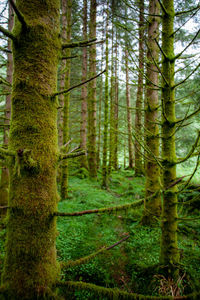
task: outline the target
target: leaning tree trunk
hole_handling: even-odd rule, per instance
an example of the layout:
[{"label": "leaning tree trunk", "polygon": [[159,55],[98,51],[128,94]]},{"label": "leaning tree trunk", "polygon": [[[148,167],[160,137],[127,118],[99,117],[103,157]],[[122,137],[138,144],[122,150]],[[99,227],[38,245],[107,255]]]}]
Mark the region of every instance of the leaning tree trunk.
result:
[{"label": "leaning tree trunk", "polygon": [[6,254],[2,278],[2,282],[7,299],[37,299],[49,295],[54,284],[58,278],[59,270],[59,265],[56,259],[55,239],[57,235],[55,218],[49,217],[56,210],[58,198],[56,184],[56,167],[58,158],[57,131],[56,121],[58,102],[50,97],[56,90],[58,58],[60,52],[59,29],[59,1],[55,0],[44,1],[38,0],[17,0],[16,4],[25,18],[26,24],[21,25],[16,17],[13,33],[15,37],[12,48],[14,64],[12,99],[12,112],[10,134],[9,150],[17,153],[10,161],[10,183],[9,208],[7,224]]},{"label": "leaning tree trunk", "polygon": [[[158,65],[159,53],[159,49],[155,41],[159,34],[159,17],[153,17],[150,15],[159,15],[160,12],[159,3],[157,0],[150,0],[149,5],[149,18],[147,48],[147,67],[146,76],[147,78],[145,110],[145,133],[146,145],[150,152],[150,159],[146,158],[145,165],[145,174],[146,178],[145,193],[146,197],[144,205],[144,211],[142,221],[143,224],[151,224],[158,223],[161,212],[161,198],[160,173],[160,167],[158,163],[159,151],[159,130],[157,122],[158,122],[158,111],[159,107],[158,94],[158,74],[159,70]],[[149,199],[147,198],[152,197]]]},{"label": "leaning tree trunk", "polygon": [[139,61],[138,86],[136,104],[135,126],[135,133],[136,137],[135,144],[135,176],[140,176],[144,174],[143,166],[142,151],[140,143],[140,141],[137,141],[142,139],[142,115],[143,93],[143,82],[144,60],[144,0],[141,0],[139,6],[140,10],[139,23]]},{"label": "leaning tree trunk", "polygon": [[163,54],[162,69],[162,140],[163,177],[163,199],[162,222],[162,231],[161,248],[160,263],[167,267],[167,275],[173,277],[177,277],[177,265],[179,262],[179,253],[177,241],[177,186],[172,184],[176,179],[176,161],[175,138],[176,123],[175,108],[174,79],[174,33],[174,5],[173,0],[167,0],[163,2],[162,27],[162,50]]},{"label": "leaning tree trunk", "polygon": [[[63,146],[68,142],[69,138],[69,113],[70,97],[70,93],[66,93],[64,96],[63,118]],[[69,161],[65,160],[62,162],[61,171],[61,198],[65,200],[68,196],[68,162]],[[72,1],[70,0],[66,0],[66,11],[64,12],[66,15],[66,22],[67,28],[63,28],[63,30],[66,30],[66,42],[70,44],[71,36],[71,31],[72,23],[71,19],[72,9]],[[65,75],[65,80],[64,78],[65,85],[65,89],[69,89],[70,87],[71,62],[72,61],[68,58],[66,62]],[[65,53],[66,57],[70,57],[71,53],[71,49],[69,48],[64,51],[66,52]],[[67,151],[66,146],[65,149]]]},{"label": "leaning tree trunk", "polygon": [[[0,195],[0,205],[5,205],[8,203],[8,199],[9,179],[9,171],[7,167],[3,167],[2,169],[0,187],[1,192]],[[8,145],[9,127],[11,112],[11,96],[10,94],[6,96],[5,114],[4,129],[3,142],[6,147]],[[7,56],[7,76],[6,80],[11,84],[12,84],[13,62],[13,60],[12,53],[8,53]],[[14,15],[13,10],[10,4],[9,5],[9,12],[8,25],[8,29],[11,31],[13,27],[14,19]],[[11,42],[9,38],[8,43],[8,49],[10,52],[11,48]]]},{"label": "leaning tree trunk", "polygon": [[[88,156],[89,172],[90,178],[95,179],[97,178],[97,170],[96,147],[96,78],[89,83],[88,98]],[[90,22],[89,27],[90,31],[89,36],[90,34],[90,39],[92,39],[96,38],[96,13],[97,5],[96,0],[91,0],[90,3]],[[96,74],[96,46],[95,44],[91,46],[90,45],[89,58],[89,70],[90,78],[95,76]]]}]

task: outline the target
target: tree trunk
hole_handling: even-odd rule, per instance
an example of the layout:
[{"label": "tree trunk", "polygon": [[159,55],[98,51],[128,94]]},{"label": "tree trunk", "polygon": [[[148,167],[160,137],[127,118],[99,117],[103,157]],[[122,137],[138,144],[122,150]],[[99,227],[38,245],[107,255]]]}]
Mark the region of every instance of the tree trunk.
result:
[{"label": "tree trunk", "polygon": [[[159,18],[154,17],[150,17],[149,20],[148,32],[147,67],[146,77],[147,77],[145,112],[145,133],[146,145],[153,155],[151,155],[150,160],[146,159],[145,166],[145,171],[146,181],[145,190],[146,198],[148,198],[153,195],[154,195],[152,199],[145,200],[144,207],[144,211],[142,221],[143,224],[151,224],[158,223],[161,212],[160,173],[160,168],[158,164],[153,158],[159,157],[159,129],[157,124],[158,118],[158,110],[159,106],[158,95],[158,88],[156,88],[156,84],[158,87],[158,70],[157,66],[159,58],[159,49],[155,41],[159,34]],[[159,15],[160,11],[159,4],[157,0],[150,0],[149,5],[149,15]]]},{"label": "tree trunk", "polygon": [[175,138],[176,123],[175,108],[175,97],[173,85],[174,85],[174,34],[173,36],[174,28],[174,5],[173,0],[170,0],[162,2],[165,7],[165,10],[162,15],[162,50],[164,54],[162,64],[162,132],[162,148],[163,170],[163,199],[162,222],[162,231],[161,248],[160,263],[167,267],[167,275],[177,278],[177,265],[179,262],[179,254],[177,240],[177,189],[176,185],[170,187],[172,183],[176,180],[176,161]]},{"label": "tree trunk", "polygon": [[[9,171],[7,167],[3,167],[2,170],[1,176],[0,191],[1,189],[0,198],[0,205],[4,206],[8,203],[8,199],[9,181]],[[3,139],[3,143],[6,147],[8,145],[9,127],[10,120],[11,114],[11,95],[7,95],[6,98],[5,112],[5,116],[4,127]],[[6,80],[11,84],[12,84],[13,62],[13,60],[12,53],[8,53],[7,56],[7,76]],[[14,15],[13,10],[10,4],[9,5],[9,11],[8,26],[8,30],[11,31],[13,27],[14,21]],[[11,42],[9,38],[8,41],[8,50],[11,50]]]},{"label": "tree trunk", "polygon": [[[81,120],[80,139],[80,148],[86,150],[87,148],[87,85],[83,85],[81,91],[81,97],[82,101],[81,108]],[[87,77],[87,47],[84,47],[83,50],[82,69],[82,82],[86,81]],[[83,39],[86,40],[87,38],[87,0],[84,0],[83,15]],[[80,163],[82,168],[88,169],[88,164],[86,155],[82,155],[80,158]]]},{"label": "tree trunk", "polygon": [[[88,100],[88,154],[89,174],[91,179],[96,179],[97,177],[97,171],[96,148],[96,78],[89,83]],[[97,5],[96,0],[91,0],[90,3],[90,22],[89,27],[90,31],[89,35],[90,39],[92,39],[96,38],[96,13]],[[89,78],[94,77],[96,74],[96,46],[95,44],[91,46],[90,45],[89,58]]]},{"label": "tree trunk", "polygon": [[[63,118],[63,145],[65,145],[69,140],[69,113],[70,97],[70,93],[66,93],[64,96]],[[68,196],[68,160],[64,160],[62,163],[61,176],[61,198],[65,200]],[[72,0],[67,0],[66,3],[66,20],[67,28],[63,28],[63,30],[66,30],[66,42],[70,44],[71,38],[71,31],[72,23],[71,19],[72,9]],[[65,89],[69,89],[70,87],[70,82],[71,64],[71,60],[67,59],[66,63],[65,74]],[[65,56],[70,57],[71,53],[71,49],[69,48],[65,50]],[[65,147],[65,151],[67,151],[69,147]]]},{"label": "tree trunk", "polygon": [[129,77],[128,60],[128,51],[126,47],[125,52],[125,58],[126,76],[126,95],[127,111],[127,115],[128,133],[128,145],[129,163],[129,169],[133,169],[134,167],[134,157],[133,150],[132,133],[132,116],[130,106],[131,108],[130,98],[130,94]]},{"label": "tree trunk", "polygon": [[107,2],[107,7],[106,26],[106,52],[105,50],[106,64],[105,83],[105,91],[104,110],[104,135],[103,154],[102,174],[102,186],[105,188],[107,188],[108,182],[108,169],[107,165],[108,147],[108,106],[109,108],[108,101],[109,95],[108,76],[108,32],[109,12],[108,13],[109,7]]},{"label": "tree trunk", "polygon": [[56,259],[55,239],[57,235],[56,226],[56,219],[49,216],[56,211],[58,199],[56,184],[56,169],[58,157],[57,134],[57,102],[50,97],[56,90],[58,58],[60,52],[59,29],[59,1],[55,0],[44,1],[38,0],[17,0],[16,4],[26,20],[27,26],[22,26],[16,18],[13,33],[16,37],[12,48],[14,65],[12,99],[12,111],[10,133],[9,149],[16,152],[16,156],[10,162],[10,179],[9,208],[7,223],[6,253],[2,278],[2,282],[5,292],[6,299],[37,299],[47,297],[54,299],[51,290],[59,276],[59,265]]},{"label": "tree trunk", "polygon": [[139,24],[139,63],[138,84],[137,96],[136,105],[135,126],[136,141],[135,139],[135,177],[140,176],[144,174],[141,144],[137,141],[142,139],[142,115],[143,93],[143,84],[144,62],[144,0],[141,0],[139,6],[140,11]]},{"label": "tree trunk", "polygon": [[114,146],[114,152],[113,165],[115,170],[119,169],[118,168],[118,99],[119,101],[118,96],[118,45],[117,32],[117,28],[116,30],[116,34],[115,53],[115,79],[114,86],[115,90],[114,97],[114,143],[113,148]]}]

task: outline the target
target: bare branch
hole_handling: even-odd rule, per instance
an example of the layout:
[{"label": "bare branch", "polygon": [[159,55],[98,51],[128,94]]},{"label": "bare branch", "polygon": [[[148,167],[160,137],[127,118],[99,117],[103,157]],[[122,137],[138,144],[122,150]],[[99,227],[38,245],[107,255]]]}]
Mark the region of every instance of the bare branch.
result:
[{"label": "bare branch", "polygon": [[178,83],[173,86],[172,88],[175,88],[182,84],[186,81],[187,81],[187,78],[188,80],[190,76],[195,73],[198,68],[199,68],[200,64],[200,62],[193,71],[184,79]]},{"label": "bare branch", "polygon": [[61,268],[64,269],[65,269],[81,265],[87,263],[92,259],[98,255],[103,253],[104,252],[109,250],[117,246],[128,239],[130,236],[129,234],[122,239],[114,244],[106,248],[107,247],[104,247],[97,251],[89,255],[82,258],[78,259],[74,261],[69,261],[65,263],[66,262],[61,263]]},{"label": "bare branch", "polygon": [[158,0],[158,1],[163,12],[163,13],[168,14],[166,9],[161,0]]},{"label": "bare branch", "polygon": [[59,162],[60,161],[67,159],[73,158],[87,154],[86,153],[86,151],[84,150],[80,150],[82,151],[79,151],[71,153],[64,154],[60,154],[59,158]]},{"label": "bare branch", "polygon": [[76,55],[74,56],[62,56],[61,58],[62,60],[66,60],[76,58],[80,56]]},{"label": "bare branch", "polygon": [[25,26],[26,28],[26,23],[22,14],[17,7],[13,0],[9,0],[10,3],[15,13],[18,18],[18,19],[24,28]]},{"label": "bare branch", "polygon": [[75,42],[63,44],[62,47],[62,49],[70,48],[83,47],[90,46],[91,43],[96,41],[97,39],[95,38],[93,39],[82,41]]},{"label": "bare branch", "polygon": [[191,149],[187,155],[183,158],[182,159],[178,159],[178,161],[174,164],[179,164],[184,162],[190,158],[194,152],[196,148],[198,145],[198,143],[200,139],[200,131],[199,131],[196,139],[194,144],[192,145]]},{"label": "bare branch", "polygon": [[175,16],[179,16],[183,14],[189,13],[195,10],[199,10],[200,9],[200,5],[198,5],[198,6],[189,10],[185,11],[176,12],[175,15]]},{"label": "bare branch", "polygon": [[67,93],[74,89],[83,85],[95,79],[107,71],[105,70],[95,76],[87,80],[76,85],[71,87],[68,89],[54,93],[51,97],[54,98],[56,96]]},{"label": "bare branch", "polygon": [[16,41],[16,38],[11,32],[0,25],[0,32],[2,33],[9,38],[14,41]]},{"label": "bare branch", "polygon": [[12,51],[8,49],[4,48],[0,46],[0,51],[2,51],[6,53],[12,53]]}]

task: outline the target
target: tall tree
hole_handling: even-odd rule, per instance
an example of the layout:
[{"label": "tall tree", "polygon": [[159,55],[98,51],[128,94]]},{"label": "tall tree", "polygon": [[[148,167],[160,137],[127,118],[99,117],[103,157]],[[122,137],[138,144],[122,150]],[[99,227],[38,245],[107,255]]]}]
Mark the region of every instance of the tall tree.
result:
[{"label": "tall tree", "polygon": [[[95,179],[97,178],[97,170],[96,147],[96,79],[95,79],[89,83],[88,92],[88,156],[89,172],[90,178]],[[89,35],[90,39],[95,39],[96,37],[96,17],[97,5],[96,0],[91,0],[90,3],[90,14],[89,31]],[[90,46],[89,55],[89,72],[90,78],[95,76],[96,74],[96,44],[94,44]]]},{"label": "tall tree", "polygon": [[[0,204],[3,205],[7,204],[8,202],[9,179],[9,172],[8,168],[4,166],[2,169],[0,187],[1,191],[0,196]],[[5,118],[4,123],[4,129],[3,140],[4,146],[6,146],[7,148],[8,143],[9,131],[9,127],[11,112],[11,96],[9,93],[6,97],[5,114],[4,113]],[[8,39],[8,43],[7,50],[8,48],[7,59],[7,77],[6,79],[8,83],[12,84],[13,63],[13,60],[11,50],[11,41],[12,40]],[[8,30],[11,31],[13,27],[14,21],[14,15],[13,10],[11,5],[9,3],[8,16]]]},{"label": "tall tree", "polygon": [[104,126],[103,153],[102,175],[102,186],[105,188],[107,188],[108,182],[108,168],[107,164],[108,150],[108,116],[109,110],[108,112],[109,106],[109,102],[108,104],[109,99],[109,95],[108,76],[108,58],[109,54],[108,47],[108,32],[109,12],[109,4],[107,1],[107,7],[106,26],[106,47],[105,51],[106,63],[105,84],[105,91],[104,110]]},{"label": "tall tree", "polygon": [[174,4],[173,0],[164,0],[162,6],[162,55],[163,53],[162,62],[162,155],[163,163],[162,161],[163,169],[163,197],[162,220],[162,233],[161,246],[160,263],[167,267],[167,274],[173,277],[177,277],[177,265],[179,262],[179,253],[177,239],[177,186],[171,184],[176,181],[176,164],[175,135],[176,126],[175,105],[174,76],[175,55],[174,54],[174,18],[175,14],[174,9]]},{"label": "tall tree", "polygon": [[142,116],[143,94],[143,85],[144,63],[144,0],[140,0],[142,1],[139,1],[139,65],[138,82],[137,95],[136,104],[135,125],[135,133],[136,137],[135,144],[135,176],[140,176],[144,174],[143,163],[142,155],[142,151],[140,143],[138,140],[142,139]]},{"label": "tall tree", "polygon": [[[86,150],[87,146],[87,87],[88,86],[84,85],[82,86],[81,95],[82,102],[81,107],[81,120],[80,139],[80,148]],[[87,38],[87,0],[84,0],[83,5],[83,39],[86,40]],[[86,81],[87,77],[87,49],[86,46],[83,50],[82,67],[82,82]],[[86,155],[80,157],[80,159],[82,168],[88,169],[88,164]]]},{"label": "tall tree", "polygon": [[18,8],[13,32],[1,29],[13,41],[12,47],[14,66],[12,96],[12,109],[9,148],[5,155],[10,158],[10,181],[9,208],[7,224],[6,253],[2,278],[3,289],[6,299],[35,299],[47,297],[55,298],[52,292],[52,285],[56,282],[59,272],[59,265],[56,259],[55,239],[57,234],[55,218],[49,217],[56,210],[58,198],[56,184],[56,168],[58,157],[57,134],[57,101],[51,97],[56,90],[58,57],[61,47],[59,37],[59,1],[55,0],[44,1],[38,0],[17,0],[16,4]]},{"label": "tall tree", "polygon": [[[149,0],[149,10],[148,33],[147,46],[146,85],[145,117],[145,136],[147,149],[151,152],[145,154],[150,155],[150,159],[146,158],[145,167],[145,173],[146,181],[145,190],[146,198],[144,208],[143,223],[148,224],[157,223],[159,219],[161,212],[161,195],[160,188],[161,190],[160,175],[160,167],[158,163],[159,151],[159,139],[158,116],[159,103],[158,96],[158,79],[159,69],[158,65],[159,55],[159,49],[155,41],[159,35],[159,26],[160,18],[155,16],[158,16],[160,12],[160,6],[158,0]],[[149,199],[147,198],[152,197]]]},{"label": "tall tree", "polygon": [[[66,145],[69,140],[69,112],[70,98],[70,94],[69,92],[65,94],[64,93],[64,97],[63,118],[63,146]],[[63,28],[63,30],[66,30],[66,43],[70,43],[71,38],[72,16],[72,0],[66,0],[66,4],[64,7],[66,10],[62,12],[67,15],[66,16],[66,28]],[[65,200],[68,196],[68,162],[69,161],[65,160],[62,162],[61,177],[61,198]],[[71,60],[67,58],[64,73],[65,71],[65,76],[64,81],[66,90],[70,88],[70,82],[71,64]],[[65,48],[65,53],[66,57],[70,57],[71,53],[71,49],[67,48],[66,50]]]}]

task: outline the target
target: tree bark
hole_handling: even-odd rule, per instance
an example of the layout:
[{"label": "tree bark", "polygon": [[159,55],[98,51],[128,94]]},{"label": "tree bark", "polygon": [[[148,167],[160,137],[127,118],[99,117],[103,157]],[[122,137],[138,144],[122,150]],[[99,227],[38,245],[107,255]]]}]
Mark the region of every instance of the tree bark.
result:
[{"label": "tree bark", "polygon": [[[145,173],[146,179],[145,192],[147,199],[154,194],[153,198],[149,199],[144,202],[144,211],[142,221],[143,224],[150,225],[156,223],[158,223],[161,212],[161,195],[160,172],[160,168],[158,164],[153,157],[159,157],[159,129],[157,124],[158,118],[159,101],[158,100],[158,91],[155,87],[158,83],[158,73],[159,71],[156,64],[158,64],[159,56],[159,49],[155,41],[155,40],[159,35],[159,17],[149,17],[147,48],[147,58],[146,85],[147,83],[146,90],[145,115],[145,139],[146,145],[153,155],[150,160],[146,159],[145,164]],[[157,0],[150,0],[149,5],[149,15],[159,15],[160,11],[159,4]]]},{"label": "tree bark", "polygon": [[[97,170],[96,147],[96,79],[95,79],[89,83],[88,98],[88,154],[89,174],[91,179],[96,179],[97,177]],[[91,0],[90,3],[90,11],[89,36],[90,39],[96,38],[96,15],[97,5],[96,0]],[[88,77],[94,77],[96,74],[96,44],[94,44],[90,46],[89,55],[89,72],[90,76]]]},{"label": "tree bark", "polygon": [[44,1],[38,0],[17,0],[16,4],[23,15],[27,25],[23,27],[16,17],[13,33],[16,38],[12,47],[14,65],[12,99],[12,111],[10,133],[9,150],[16,152],[16,156],[10,159],[10,181],[9,208],[7,224],[6,253],[2,278],[2,283],[6,299],[36,299],[48,297],[54,298],[52,291],[52,287],[58,279],[60,271],[56,256],[55,240],[57,235],[56,224],[56,219],[49,217],[56,211],[58,198],[56,183],[56,168],[58,157],[57,132],[57,103],[50,97],[56,90],[58,58],[61,47],[59,37],[59,1],[55,0]]},{"label": "tree bark", "polygon": [[[9,179],[9,170],[7,167],[3,167],[2,170],[1,176],[0,191],[1,189],[0,198],[0,205],[5,205],[8,203]],[[11,85],[12,83],[13,64],[13,60],[12,53],[7,53],[7,77],[6,79]],[[5,125],[9,125],[10,121],[11,113],[11,96],[10,94],[6,96],[5,115],[5,119],[4,123]],[[8,31],[12,31],[13,26],[14,22],[14,15],[13,10],[10,4],[9,3]],[[9,137],[9,126],[5,126],[4,127],[3,139],[3,143],[7,148]],[[7,48],[10,52],[11,48],[11,41],[12,40],[8,39],[8,44]]]},{"label": "tree bark", "polygon": [[[70,93],[65,93],[64,96],[63,118],[63,145],[65,145],[69,140],[69,113],[70,97]],[[65,200],[68,196],[68,161],[66,160],[62,162],[61,173],[61,198]],[[62,29],[67,31],[66,32],[66,40],[68,44],[71,40],[71,32],[72,22],[71,18],[72,12],[72,0],[66,0],[66,23],[67,27]],[[69,89],[70,87],[71,62],[71,60],[70,59],[66,61],[65,74],[65,79],[64,77],[65,85],[65,89]],[[71,50],[72,49],[69,48],[65,49],[65,55],[68,57],[72,56],[71,55]],[[68,147],[65,148],[65,149],[67,153]]]},{"label": "tree bark", "polygon": [[144,0],[141,0],[139,6],[140,13],[139,16],[139,65],[138,82],[138,86],[136,104],[135,126],[135,133],[137,138],[135,141],[135,176],[142,176],[144,173],[142,154],[141,144],[136,140],[138,139],[142,139],[143,134],[142,133],[142,116],[143,94],[143,84],[144,62]]},{"label": "tree bark", "polygon": [[[83,84],[81,91],[81,97],[82,101],[81,108],[81,120],[80,139],[80,148],[86,150],[87,148],[87,86]],[[84,48],[83,49],[82,70],[82,82],[86,81],[87,77],[87,47],[86,47]],[[87,0],[84,0],[83,15],[83,39],[87,41]],[[80,163],[82,168],[88,169],[88,164],[86,155],[82,155],[80,159]]]},{"label": "tree bark", "polygon": [[174,18],[175,14],[174,9],[174,4],[173,0],[162,1],[165,9],[162,14],[162,51],[163,51],[162,70],[162,136],[163,182],[163,198],[162,221],[162,231],[161,246],[160,263],[167,267],[167,275],[177,278],[178,269],[177,265],[179,262],[179,253],[177,241],[177,189],[176,185],[172,186],[170,184],[176,180],[176,163],[175,136],[176,125],[175,106],[175,95],[173,86],[174,84],[174,34],[173,36],[174,28]]}]

